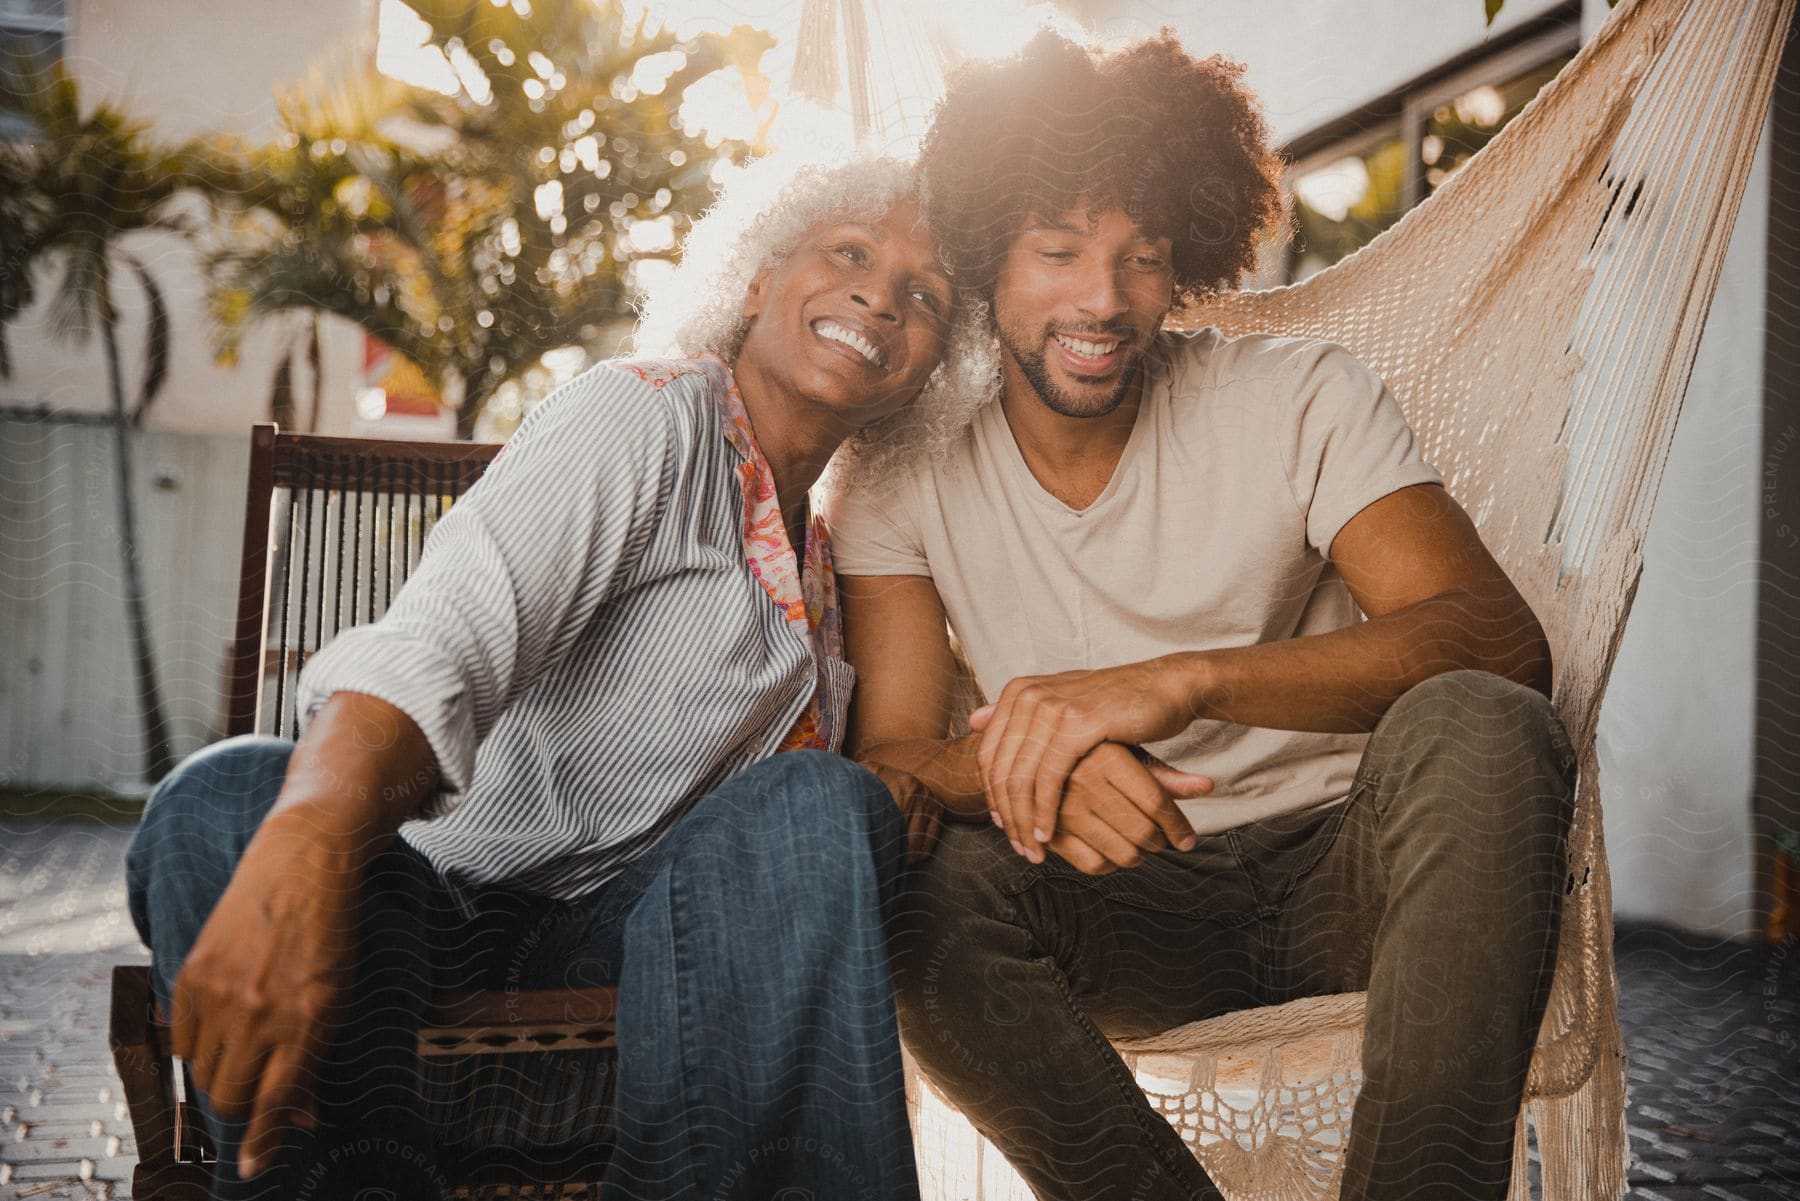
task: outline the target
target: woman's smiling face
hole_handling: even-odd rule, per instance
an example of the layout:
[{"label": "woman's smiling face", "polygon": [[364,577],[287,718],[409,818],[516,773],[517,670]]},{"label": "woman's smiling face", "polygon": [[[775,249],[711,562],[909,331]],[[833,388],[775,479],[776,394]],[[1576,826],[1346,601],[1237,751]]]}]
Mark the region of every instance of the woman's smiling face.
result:
[{"label": "woman's smiling face", "polygon": [[751,321],[738,356],[739,374],[752,376],[808,405],[841,417],[853,429],[890,415],[914,399],[942,358],[952,315],[953,291],[919,216],[917,203],[909,199],[898,203],[879,219],[828,221],[809,230],[791,256],[752,282],[742,312]]}]

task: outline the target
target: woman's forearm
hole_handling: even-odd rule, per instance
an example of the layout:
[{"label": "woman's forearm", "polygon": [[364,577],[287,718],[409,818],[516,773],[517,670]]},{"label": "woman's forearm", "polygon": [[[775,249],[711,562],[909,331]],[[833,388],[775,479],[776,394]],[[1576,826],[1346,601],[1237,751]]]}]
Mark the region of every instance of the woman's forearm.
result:
[{"label": "woman's forearm", "polygon": [[417,814],[438,786],[439,774],[434,752],[418,725],[400,709],[372,695],[337,691],[316,713],[293,753],[281,792],[266,821],[287,827],[304,826],[308,833],[344,856],[346,867],[358,868],[380,849],[405,820]]},{"label": "woman's forearm", "polygon": [[981,779],[977,751],[981,737],[972,734],[955,740],[903,739],[862,747],[856,755],[860,759],[880,762],[912,774],[924,784],[952,816],[961,819],[988,820],[988,805]]}]

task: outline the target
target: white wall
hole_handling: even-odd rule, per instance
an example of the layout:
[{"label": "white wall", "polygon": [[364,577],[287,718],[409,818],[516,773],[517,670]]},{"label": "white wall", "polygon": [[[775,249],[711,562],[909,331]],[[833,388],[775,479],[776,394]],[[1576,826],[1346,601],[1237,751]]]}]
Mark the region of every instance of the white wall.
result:
[{"label": "white wall", "polygon": [[[1644,575],[1601,714],[1598,739],[1616,912],[1723,935],[1749,934],[1753,920],[1750,832],[1762,352],[1768,179],[1764,149],[1752,174],[1646,541]],[[1285,141],[1389,91],[1484,40],[1481,0],[1361,0],[1353,4],[1271,0],[1252,6],[1208,0],[1127,0],[1087,5],[1092,30],[1111,39],[1142,36],[1167,23],[1197,52],[1221,51],[1246,63],[1248,81],[1260,91],[1278,136]],[[1556,6],[1508,0],[1495,30],[1505,29]],[[1588,36],[1609,13],[1604,0],[1584,0],[1583,31]]]},{"label": "white wall", "polygon": [[[1769,191],[1769,127],[1765,122],[1647,536],[1643,576],[1601,712],[1597,747],[1606,799],[1605,828],[1617,916],[1659,920],[1700,932],[1729,936],[1756,935],[1750,805],[1754,786],[1755,633],[1760,530],[1759,499]],[[1589,37],[1609,13],[1604,0],[1583,0],[1583,29]]]},{"label": "white wall", "polygon": [[[0,784],[130,789],[140,773],[141,727],[134,701],[117,535],[111,431],[93,426],[48,426],[0,418]],[[252,335],[236,371],[213,362],[197,252],[170,235],[133,235],[124,247],[144,262],[165,293],[174,331],[169,383],[134,444],[145,579],[157,658],[177,752],[191,751],[218,734],[224,649],[235,610],[248,425],[264,418],[279,336],[271,329]],[[352,53],[373,34],[373,0],[225,3],[214,0],[73,0],[67,59],[88,103],[112,99],[168,142],[216,129],[260,140],[275,133],[275,86],[303,77],[311,62],[334,53]],[[38,279],[45,303],[8,331],[17,371],[0,384],[0,407],[103,413],[110,404],[98,342],[75,346],[52,337],[44,310],[58,278],[48,273]],[[361,333],[335,322],[323,342],[325,395],[339,402],[321,425],[323,432],[350,432],[350,401],[361,372]],[[123,270],[116,275],[126,395],[134,400],[143,369],[144,303],[134,277]]]},{"label": "white wall", "polygon": [[1691,929],[1729,935],[1752,933],[1754,917],[1750,799],[1754,783],[1754,702],[1760,503],[1769,130],[1765,128],[1698,356],[1645,546],[1645,571],[1601,713],[1598,741],[1617,914],[1660,918]]},{"label": "white wall", "polygon": [[[126,627],[111,428],[0,420],[0,788],[46,785],[132,792],[142,783],[142,727]],[[147,606],[171,736],[178,755],[197,749],[222,733],[224,665],[234,622],[248,448],[243,437],[151,431],[134,440],[135,486]]]}]

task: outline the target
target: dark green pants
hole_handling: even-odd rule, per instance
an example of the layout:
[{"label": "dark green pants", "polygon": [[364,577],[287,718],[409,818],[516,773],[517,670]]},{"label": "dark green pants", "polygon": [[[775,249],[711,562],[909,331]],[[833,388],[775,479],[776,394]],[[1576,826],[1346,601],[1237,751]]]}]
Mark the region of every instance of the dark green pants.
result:
[{"label": "dark green pants", "polygon": [[1045,1199],[1214,1198],[1218,1193],[1170,1125],[1150,1107],[1108,1038],[1151,1034],[1233,1010],[1343,991],[1369,990],[1361,1086],[1347,1147],[1343,1199],[1504,1198],[1508,1184],[1515,1124],[1555,958],[1575,769],[1567,734],[1542,695],[1487,672],[1456,671],[1423,682],[1396,701],[1369,740],[1347,802],[1203,837],[1192,852],[1160,852],[1137,868],[1089,878],[1053,856],[1037,867],[1014,854],[992,826],[950,826],[932,859],[915,871],[893,947],[903,1040],[924,1070]]}]

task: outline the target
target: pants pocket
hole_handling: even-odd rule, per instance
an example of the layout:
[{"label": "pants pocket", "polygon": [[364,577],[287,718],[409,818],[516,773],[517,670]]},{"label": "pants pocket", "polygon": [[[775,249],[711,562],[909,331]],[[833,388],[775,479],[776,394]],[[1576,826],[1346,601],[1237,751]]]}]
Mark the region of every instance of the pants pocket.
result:
[{"label": "pants pocket", "polygon": [[1248,884],[1253,903],[1260,917],[1269,918],[1277,914],[1299,881],[1312,871],[1334,844],[1342,828],[1351,798],[1346,798],[1327,806],[1269,818],[1225,832],[1238,867]]}]

